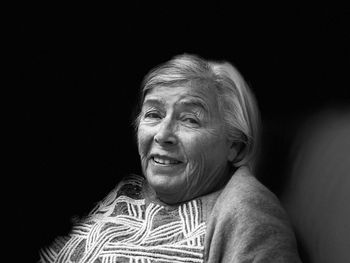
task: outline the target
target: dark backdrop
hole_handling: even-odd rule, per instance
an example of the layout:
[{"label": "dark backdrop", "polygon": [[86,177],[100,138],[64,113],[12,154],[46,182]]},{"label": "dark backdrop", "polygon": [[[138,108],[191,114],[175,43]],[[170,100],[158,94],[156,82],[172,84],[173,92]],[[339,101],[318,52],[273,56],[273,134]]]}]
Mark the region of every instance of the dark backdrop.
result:
[{"label": "dark backdrop", "polygon": [[13,60],[17,66],[15,94],[20,111],[19,149],[20,161],[15,165],[21,169],[14,177],[18,199],[16,209],[20,234],[28,240],[21,255],[26,261],[35,260],[38,248],[49,244],[53,238],[69,231],[71,216],[84,214],[113,188],[123,175],[140,170],[137,151],[131,122],[140,84],[144,75],[154,66],[184,52],[197,54],[208,59],[228,60],[238,67],[256,94],[262,116],[263,126],[263,147],[257,175],[277,196],[282,191],[288,153],[297,129],[306,117],[326,108],[343,108],[349,104],[349,9],[327,5],[307,6],[277,6],[273,5],[253,6],[235,6],[222,3],[207,5],[144,5],[135,2],[124,6],[107,7],[83,6],[77,8],[68,6],[23,6],[16,16],[15,38]]}]

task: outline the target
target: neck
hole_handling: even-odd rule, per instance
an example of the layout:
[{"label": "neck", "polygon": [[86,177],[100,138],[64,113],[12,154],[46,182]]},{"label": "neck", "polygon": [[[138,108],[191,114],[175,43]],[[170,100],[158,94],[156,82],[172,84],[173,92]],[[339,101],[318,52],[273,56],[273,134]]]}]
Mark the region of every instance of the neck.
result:
[{"label": "neck", "polygon": [[[202,188],[202,191],[185,191],[185,195],[181,195],[170,193],[162,193],[156,192],[148,183],[146,179],[145,183],[145,195],[149,200],[149,201],[157,203],[161,205],[170,206],[174,206],[194,199],[220,190],[225,186],[230,179],[236,168],[230,165],[228,165],[220,176],[216,177],[213,181],[204,182],[204,186],[205,185],[209,186],[204,189]],[[197,187],[196,187],[198,189],[202,187]],[[190,194],[187,193],[190,192]]]}]

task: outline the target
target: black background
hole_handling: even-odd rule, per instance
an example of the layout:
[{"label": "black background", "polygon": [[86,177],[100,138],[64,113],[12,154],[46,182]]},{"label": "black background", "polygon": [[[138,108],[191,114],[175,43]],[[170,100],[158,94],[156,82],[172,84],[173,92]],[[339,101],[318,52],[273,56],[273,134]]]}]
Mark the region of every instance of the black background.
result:
[{"label": "black background", "polygon": [[55,236],[67,233],[70,227],[70,218],[75,215],[82,215],[111,190],[122,176],[132,172],[139,173],[140,167],[131,123],[141,81],[144,75],[154,66],[184,52],[196,54],[208,59],[225,59],[236,65],[251,86],[257,98],[263,121],[263,152],[257,175],[277,196],[282,190],[283,172],[286,168],[287,156],[296,131],[301,123],[309,116],[324,109],[348,107],[350,98],[349,73],[349,9],[339,6],[320,4],[314,6],[282,5],[239,6],[218,2],[214,4],[145,4],[133,3],[116,6],[34,6],[22,6],[16,15],[14,31],[15,39],[13,57],[15,64],[15,96],[19,111],[20,126],[17,138],[19,145],[17,166],[21,169],[14,175],[16,202],[17,229],[27,242],[22,248],[23,259],[27,262],[36,259],[38,248],[49,244]]}]

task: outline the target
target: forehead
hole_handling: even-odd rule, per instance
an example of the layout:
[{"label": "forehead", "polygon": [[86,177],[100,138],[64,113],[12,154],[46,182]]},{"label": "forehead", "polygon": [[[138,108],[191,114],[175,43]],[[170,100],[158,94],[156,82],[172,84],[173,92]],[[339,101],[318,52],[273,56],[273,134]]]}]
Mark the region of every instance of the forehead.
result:
[{"label": "forehead", "polygon": [[158,86],[151,89],[146,95],[144,100],[144,104],[151,103],[172,104],[176,104],[178,103],[187,105],[200,106],[204,107],[207,111],[212,111],[217,108],[217,102],[216,95],[215,91],[211,88],[205,85],[201,86],[197,85],[193,85],[187,84],[188,85],[170,86]]}]

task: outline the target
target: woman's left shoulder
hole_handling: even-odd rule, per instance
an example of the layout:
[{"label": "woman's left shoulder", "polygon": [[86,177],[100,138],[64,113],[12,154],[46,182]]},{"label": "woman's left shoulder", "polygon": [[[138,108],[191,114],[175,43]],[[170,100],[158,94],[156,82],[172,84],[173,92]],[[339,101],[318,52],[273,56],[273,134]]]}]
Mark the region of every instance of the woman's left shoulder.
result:
[{"label": "woman's left shoulder", "polygon": [[281,218],[286,219],[286,215],[284,210],[280,202],[274,193],[273,193],[256,178],[252,173],[249,168],[245,167],[239,167],[236,171],[221,193],[220,197],[228,202],[232,208],[237,208],[234,210],[244,213],[251,214],[251,213],[263,215],[263,214]]},{"label": "woman's left shoulder", "polygon": [[240,258],[247,260],[248,259],[256,260],[260,262],[299,262],[296,243],[293,231],[286,213],[276,196],[266,187],[259,182],[245,166],[237,169],[218,197],[214,206],[207,225],[207,239],[206,246],[210,248],[207,257],[210,258],[217,254],[221,255],[228,260],[234,257],[239,261]]}]

